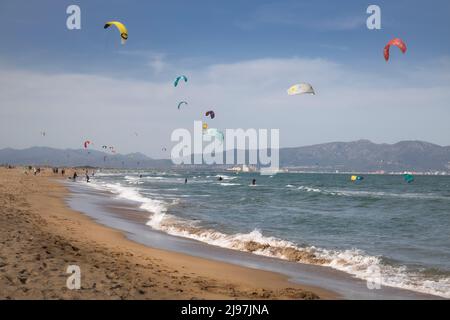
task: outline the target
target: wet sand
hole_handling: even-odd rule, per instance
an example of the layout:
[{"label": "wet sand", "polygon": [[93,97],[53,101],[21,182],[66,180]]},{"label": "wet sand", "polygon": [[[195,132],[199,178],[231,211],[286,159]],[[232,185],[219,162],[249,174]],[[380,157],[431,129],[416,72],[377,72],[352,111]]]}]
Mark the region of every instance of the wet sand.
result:
[{"label": "wet sand", "polygon": [[[287,277],[277,273],[248,268],[164,250],[151,248],[127,239],[122,232],[100,225],[88,217],[69,208],[64,201],[68,194],[68,189],[54,179],[61,179],[60,175],[54,175],[49,168],[37,176],[25,174],[23,169],[10,169],[0,168],[0,299],[319,299],[334,299],[339,297],[333,292],[312,286],[301,285],[290,282]],[[69,275],[66,271],[69,265],[78,265],[81,269],[81,290],[67,290],[66,282]],[[71,175],[71,171],[67,170],[66,176]]]}]

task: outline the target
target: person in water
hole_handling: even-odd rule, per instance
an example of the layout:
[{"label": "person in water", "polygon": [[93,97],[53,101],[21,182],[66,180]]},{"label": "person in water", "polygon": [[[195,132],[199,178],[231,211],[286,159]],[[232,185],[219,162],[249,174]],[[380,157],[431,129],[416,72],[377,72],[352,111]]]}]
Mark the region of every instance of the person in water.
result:
[{"label": "person in water", "polygon": [[73,177],[73,181],[76,181],[76,179],[78,176],[76,172],[74,172]]},{"label": "person in water", "polygon": [[218,181],[223,181],[223,178],[220,176],[219,175]]},{"label": "person in water", "polygon": [[90,178],[88,174],[86,172],[86,182],[89,183],[90,182]]},{"label": "person in water", "polygon": [[187,178],[185,178],[185,184],[187,184]]},{"label": "person in water", "polygon": [[256,179],[253,179],[252,181],[252,185],[256,185]]}]

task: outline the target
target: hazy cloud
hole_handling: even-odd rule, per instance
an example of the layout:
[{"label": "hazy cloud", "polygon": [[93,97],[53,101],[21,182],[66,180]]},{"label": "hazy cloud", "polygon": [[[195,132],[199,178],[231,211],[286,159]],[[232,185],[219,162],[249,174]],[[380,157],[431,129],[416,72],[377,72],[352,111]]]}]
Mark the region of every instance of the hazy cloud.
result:
[{"label": "hazy cloud", "polygon": [[[216,110],[216,119],[209,121],[212,128],[280,128],[281,146],[295,146],[339,140],[366,138],[379,142],[393,142],[404,139],[422,139],[441,144],[450,144],[449,110],[450,92],[449,66],[447,58],[426,63],[420,69],[399,64],[388,66],[383,62],[376,70],[358,70],[326,59],[306,59],[297,57],[286,59],[258,59],[225,64],[215,64],[187,71],[189,82],[174,89],[171,81],[150,81],[113,78],[91,74],[42,73],[13,69],[0,71],[0,147],[25,147],[33,145],[46,145],[58,147],[81,147],[82,140],[88,138],[100,144],[115,145],[118,150],[124,152],[140,151],[153,156],[160,156],[161,145],[168,146],[171,130],[182,127],[192,129],[193,121],[202,119],[206,110]],[[299,82],[310,82],[317,92],[316,96],[287,96],[286,90],[290,85]],[[190,103],[180,111],[176,107],[182,99]],[[48,131],[45,138],[38,134],[43,130]],[[170,64],[164,62],[164,68],[171,68]]]},{"label": "hazy cloud", "polygon": [[312,11],[317,12],[318,8],[313,8],[309,3],[292,2],[284,3],[281,7],[278,2],[268,4],[264,4],[256,8],[245,20],[236,22],[236,25],[245,29],[250,29],[255,28],[259,25],[263,24],[287,26],[295,26],[313,30],[324,31],[345,31],[365,27],[367,16],[364,10],[359,14],[350,14],[342,15],[333,10],[331,4],[329,8],[322,8],[323,19],[311,14]]}]

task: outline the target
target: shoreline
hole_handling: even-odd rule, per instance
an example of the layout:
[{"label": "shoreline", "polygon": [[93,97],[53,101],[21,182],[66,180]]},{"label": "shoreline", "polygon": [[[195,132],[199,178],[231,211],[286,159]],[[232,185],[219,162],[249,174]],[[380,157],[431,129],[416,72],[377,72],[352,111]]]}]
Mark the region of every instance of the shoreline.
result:
[{"label": "shoreline", "polygon": [[[123,232],[100,224],[81,212],[70,209],[64,200],[69,194],[65,186],[51,178],[58,178],[47,169],[39,176],[25,175],[21,169],[6,169],[0,168],[1,219],[0,284],[1,290],[0,299],[319,299],[335,299],[340,298],[336,293],[317,287],[290,282],[287,276],[277,273],[196,257],[181,253],[152,248],[128,239]],[[81,290],[68,290],[65,285],[68,275],[65,271],[69,265],[79,265],[82,273]]]}]

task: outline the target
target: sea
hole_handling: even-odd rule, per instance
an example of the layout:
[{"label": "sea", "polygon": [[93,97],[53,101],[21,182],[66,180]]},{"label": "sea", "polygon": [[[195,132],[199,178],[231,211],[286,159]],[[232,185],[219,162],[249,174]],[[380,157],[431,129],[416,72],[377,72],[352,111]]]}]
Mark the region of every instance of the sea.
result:
[{"label": "sea", "polygon": [[88,183],[80,181],[87,188],[101,192],[109,197],[133,203],[144,216],[141,232],[153,230],[177,237],[188,239],[208,245],[301,264],[315,265],[341,271],[356,279],[376,281],[382,285],[450,299],[450,176],[415,176],[414,181],[408,184],[401,175],[364,175],[364,180],[352,181],[349,174],[283,173],[267,176],[251,173],[238,173],[225,171],[149,170],[98,170]]}]

